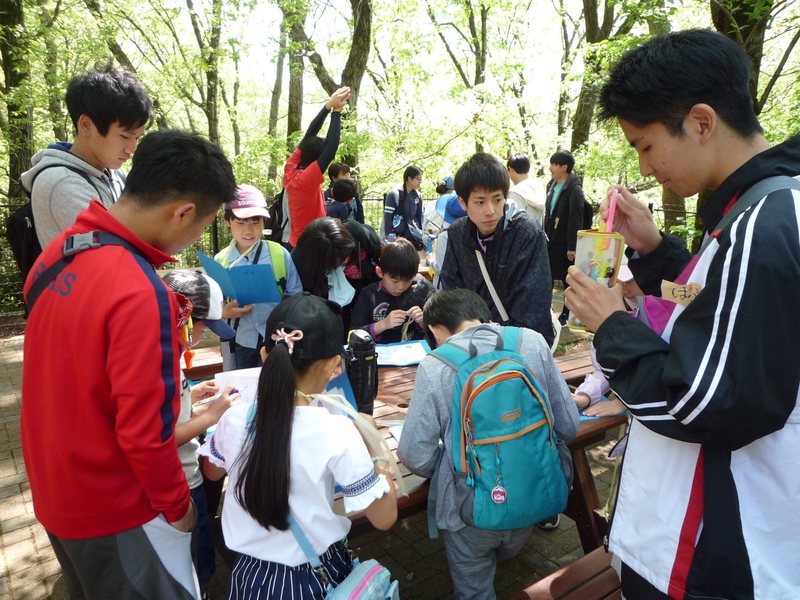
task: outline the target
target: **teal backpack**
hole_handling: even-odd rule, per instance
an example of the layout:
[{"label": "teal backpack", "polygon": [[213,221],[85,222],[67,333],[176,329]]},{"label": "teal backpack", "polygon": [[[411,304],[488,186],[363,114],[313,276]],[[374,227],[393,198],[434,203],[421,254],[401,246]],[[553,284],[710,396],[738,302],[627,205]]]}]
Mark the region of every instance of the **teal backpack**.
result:
[{"label": "teal backpack", "polygon": [[519,329],[514,327],[495,328],[487,325],[479,327],[474,331],[490,331],[498,336],[495,350],[479,355],[471,338],[468,352],[452,343],[445,344],[430,353],[456,371],[452,409],[452,458],[456,482],[456,499],[462,520],[469,525],[482,529],[499,530],[523,528],[562,511],[566,505],[569,485],[562,468],[553,427],[552,412],[545,392],[518,352],[521,337]]}]

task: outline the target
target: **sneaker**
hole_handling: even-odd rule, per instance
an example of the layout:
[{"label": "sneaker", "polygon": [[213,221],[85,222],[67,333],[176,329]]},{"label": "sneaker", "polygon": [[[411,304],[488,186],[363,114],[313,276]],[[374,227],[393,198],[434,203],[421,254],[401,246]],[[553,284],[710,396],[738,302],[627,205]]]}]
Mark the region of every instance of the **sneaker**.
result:
[{"label": "sneaker", "polygon": [[535,524],[543,530],[552,530],[557,529],[560,521],[560,514],[557,514],[542,520]]}]

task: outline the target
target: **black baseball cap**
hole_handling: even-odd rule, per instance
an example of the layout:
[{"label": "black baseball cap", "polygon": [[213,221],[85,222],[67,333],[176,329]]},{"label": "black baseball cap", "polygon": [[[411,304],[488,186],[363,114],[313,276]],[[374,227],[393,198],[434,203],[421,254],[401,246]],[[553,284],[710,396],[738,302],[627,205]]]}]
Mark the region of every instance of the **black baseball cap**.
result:
[{"label": "black baseball cap", "polygon": [[269,351],[276,345],[271,336],[276,330],[283,329],[288,333],[297,330],[303,331],[303,338],[295,342],[292,354],[293,358],[308,359],[321,359],[330,357],[341,353],[343,349],[343,337],[344,333],[341,309],[338,304],[304,292],[303,294],[284,297],[268,316],[266,326],[265,345]]}]

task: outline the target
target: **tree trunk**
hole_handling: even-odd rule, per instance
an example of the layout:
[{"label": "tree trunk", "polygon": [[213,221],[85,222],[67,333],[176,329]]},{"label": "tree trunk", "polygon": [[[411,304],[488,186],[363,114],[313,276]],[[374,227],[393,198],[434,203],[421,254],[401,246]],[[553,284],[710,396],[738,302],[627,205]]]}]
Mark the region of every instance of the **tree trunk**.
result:
[{"label": "tree trunk", "polygon": [[717,31],[734,41],[744,49],[752,63],[749,86],[754,108],[755,114],[759,114],[762,107],[758,100],[758,83],[763,53],[763,47],[766,28],[770,20],[770,15],[773,5],[772,0],[737,0],[733,2],[729,0],[711,0],[710,5],[712,20]]},{"label": "tree trunk", "polygon": [[[279,50],[277,58],[276,67],[275,83],[272,91],[268,124],[268,133],[273,139],[277,137],[277,126],[282,89],[284,65],[287,47],[286,19],[284,17],[281,24],[281,31],[279,41]],[[278,160],[274,155],[271,158],[267,176],[271,182],[277,178]]]},{"label": "tree trunk", "polygon": [[48,91],[48,111],[52,125],[55,140],[67,142],[69,134],[67,126],[67,117],[64,110],[62,100],[64,92],[58,77],[57,68],[59,61],[59,49],[52,35],[52,29],[58,16],[56,12],[50,13],[44,0],[38,0],[40,20],[42,28],[41,33],[45,48],[44,71],[43,75]]},{"label": "tree trunk", "polygon": [[664,217],[664,231],[669,232],[673,226],[686,225],[686,220],[685,199],[671,190],[666,188],[662,188],[662,206]]},{"label": "tree trunk", "polygon": [[288,104],[287,127],[287,146],[290,152],[294,149],[294,143],[292,139],[292,134],[301,130],[302,122],[303,100],[303,56],[292,48],[289,59],[289,87]]},{"label": "tree trunk", "polygon": [[[322,87],[328,94],[332,94],[340,85],[352,88],[348,104],[352,110],[342,116],[352,124],[353,131],[357,126],[357,109],[361,83],[366,69],[372,40],[371,36],[372,6],[370,0],[350,0],[353,17],[353,28],[350,51],[339,83],[334,79],[326,67],[321,56],[314,48],[313,42],[306,34],[304,28],[304,14],[291,15],[290,24],[290,37],[293,46],[297,43],[303,44],[308,52],[308,59]],[[345,162],[353,167],[357,166],[357,155],[344,157]],[[291,77],[290,80],[290,111],[292,103]],[[292,62],[290,57],[290,70]]]},{"label": "tree trunk", "polygon": [[3,0],[0,10],[0,57],[2,61],[6,110],[5,137],[8,150],[8,199],[21,199],[26,197],[18,182],[20,174],[29,168],[32,154],[33,137],[32,110],[20,99],[28,95],[18,91],[29,80],[28,47],[25,43],[24,10],[22,0]]},{"label": "tree trunk", "polygon": [[587,53],[585,60],[585,69],[581,85],[579,97],[572,122],[572,133],[570,149],[573,153],[588,141],[597,97],[597,90],[595,82],[598,74],[598,64],[592,53]]},{"label": "tree trunk", "polygon": [[615,13],[615,3],[611,0],[605,0],[603,4],[603,16],[601,21],[598,14],[598,0],[583,0],[586,33],[585,37],[587,44],[584,59],[585,66],[578,103],[573,118],[573,129],[570,149],[574,152],[588,141],[594,110],[596,103],[601,70],[601,60],[594,45],[629,32],[637,20],[629,14],[614,33],[613,29],[616,18]]}]

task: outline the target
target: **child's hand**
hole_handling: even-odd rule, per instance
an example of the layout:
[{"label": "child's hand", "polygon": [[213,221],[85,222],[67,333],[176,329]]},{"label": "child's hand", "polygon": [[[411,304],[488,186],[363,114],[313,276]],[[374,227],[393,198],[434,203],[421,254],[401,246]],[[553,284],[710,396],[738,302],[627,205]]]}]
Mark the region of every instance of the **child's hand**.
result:
[{"label": "child's hand", "polygon": [[249,313],[253,309],[253,304],[249,304],[242,307],[237,306],[239,301],[233,300],[224,307],[222,313],[222,317],[225,319],[231,319],[240,318]]},{"label": "child's hand", "polygon": [[406,311],[400,310],[399,309],[391,312],[383,319],[376,324],[376,325],[380,326],[381,332],[401,326],[406,321],[407,315]]},{"label": "child's hand", "polygon": [[590,397],[584,394],[577,394],[573,393],[572,396],[576,406],[577,410],[582,410],[588,407],[590,403]]},{"label": "child's hand", "polygon": [[333,111],[341,111],[347,103],[350,95],[350,87],[341,87],[336,90],[325,104],[326,108]]},{"label": "child's hand", "polygon": [[412,318],[419,326],[422,326],[423,310],[418,306],[412,306],[407,312],[408,317]]},{"label": "child's hand", "polygon": [[583,411],[584,415],[589,416],[601,417],[618,415],[624,413],[626,409],[623,403],[617,399],[611,399],[610,401],[598,402],[587,408]]},{"label": "child's hand", "polygon": [[194,403],[202,399],[211,397],[219,391],[218,385],[212,380],[199,383],[191,388],[191,402]]},{"label": "child's hand", "polygon": [[218,399],[209,405],[206,412],[209,416],[210,424],[216,424],[228,408],[240,403],[240,393],[231,386],[228,386]]}]

